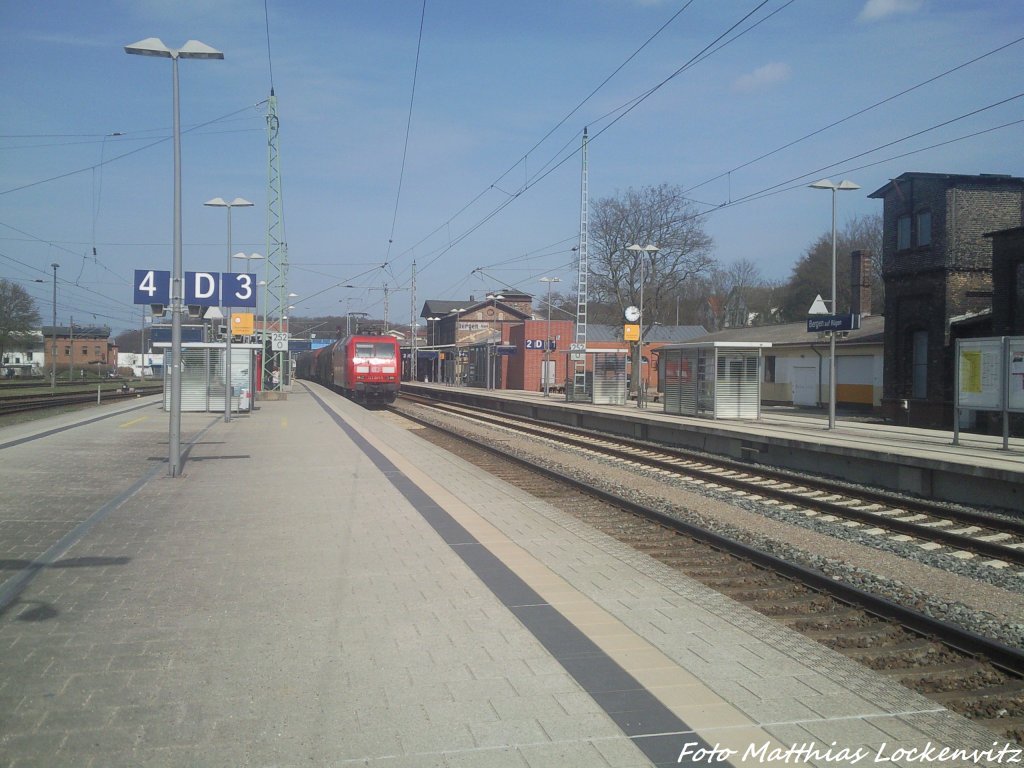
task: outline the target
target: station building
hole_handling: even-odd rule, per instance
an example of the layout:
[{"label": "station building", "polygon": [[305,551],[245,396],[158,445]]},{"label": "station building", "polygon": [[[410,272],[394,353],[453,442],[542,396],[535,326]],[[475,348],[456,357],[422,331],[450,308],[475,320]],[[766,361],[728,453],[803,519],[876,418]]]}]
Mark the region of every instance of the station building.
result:
[{"label": "station building", "polygon": [[[970,175],[905,172],[868,196],[883,200],[883,273],[885,289],[884,382],[882,412],[892,418],[903,413],[911,425],[949,428],[952,424],[955,380],[954,369],[955,340],[993,335],[992,317],[996,296],[993,289],[993,240],[999,240],[1001,252],[1012,250],[1018,237],[1012,231],[1024,225],[1024,178],[990,174]],[[995,238],[987,235],[1003,231],[1009,233]],[[1004,294],[998,303],[1004,304],[1009,298]]]}]

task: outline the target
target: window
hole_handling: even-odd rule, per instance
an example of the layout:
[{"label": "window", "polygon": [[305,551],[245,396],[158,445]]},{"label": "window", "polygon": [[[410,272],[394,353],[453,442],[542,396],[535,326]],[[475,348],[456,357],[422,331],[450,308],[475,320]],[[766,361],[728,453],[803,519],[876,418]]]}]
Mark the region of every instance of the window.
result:
[{"label": "window", "polygon": [[909,215],[899,216],[897,223],[897,250],[908,250],[911,246],[911,219]]},{"label": "window", "polygon": [[930,210],[922,211],[917,214],[917,247],[928,246],[931,244],[931,214]]},{"label": "window", "polygon": [[772,355],[766,355],[764,358],[764,383],[774,383],[776,374],[776,356]]},{"label": "window", "polygon": [[357,342],[355,346],[354,357],[363,358],[394,359],[394,345],[386,343]]},{"label": "window", "polygon": [[81,349],[81,353],[83,357],[88,355],[88,347],[84,345]]}]

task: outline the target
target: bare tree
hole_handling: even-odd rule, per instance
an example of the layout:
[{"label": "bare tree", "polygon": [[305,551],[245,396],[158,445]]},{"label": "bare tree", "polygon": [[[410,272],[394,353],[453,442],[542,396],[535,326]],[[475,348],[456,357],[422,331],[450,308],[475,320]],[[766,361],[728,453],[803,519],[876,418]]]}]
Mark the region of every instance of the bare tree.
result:
[{"label": "bare tree", "polygon": [[[704,231],[702,221],[693,203],[684,197],[679,187],[664,184],[635,190],[631,188],[619,197],[600,199],[594,203],[590,229],[592,249],[590,258],[591,282],[595,298],[617,306],[620,312],[630,305],[639,305],[642,276],[646,332],[662,311],[674,311],[677,296],[681,294],[684,282],[708,272],[713,267],[712,238]],[[653,252],[628,250],[628,245],[654,245],[659,249]]]},{"label": "bare tree", "polygon": [[19,284],[0,278],[0,360],[3,360],[3,355],[15,343],[21,340],[39,324],[40,317],[33,298]]}]

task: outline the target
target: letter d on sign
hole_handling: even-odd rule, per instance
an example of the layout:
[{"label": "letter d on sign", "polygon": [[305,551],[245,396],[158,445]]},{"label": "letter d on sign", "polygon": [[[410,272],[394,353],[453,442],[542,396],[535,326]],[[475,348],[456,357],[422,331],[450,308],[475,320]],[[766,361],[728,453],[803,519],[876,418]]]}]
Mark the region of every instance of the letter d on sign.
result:
[{"label": "letter d on sign", "polygon": [[184,303],[193,305],[206,306],[217,306],[220,302],[220,274],[207,272],[185,272],[184,279]]},{"label": "letter d on sign", "polygon": [[204,273],[200,272],[195,274],[195,297],[200,299],[213,297],[217,288],[217,281],[211,273]]}]

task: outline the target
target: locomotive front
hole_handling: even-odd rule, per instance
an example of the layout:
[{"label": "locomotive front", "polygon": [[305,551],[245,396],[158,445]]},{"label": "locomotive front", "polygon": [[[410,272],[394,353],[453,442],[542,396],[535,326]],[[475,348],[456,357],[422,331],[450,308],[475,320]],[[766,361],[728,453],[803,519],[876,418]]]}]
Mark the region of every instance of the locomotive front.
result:
[{"label": "locomotive front", "polygon": [[343,388],[348,395],[354,399],[363,401],[394,402],[399,390],[399,353],[398,342],[394,337],[383,336],[381,337],[350,337],[346,346],[346,374]]}]

